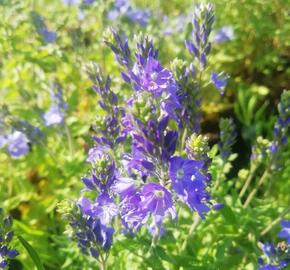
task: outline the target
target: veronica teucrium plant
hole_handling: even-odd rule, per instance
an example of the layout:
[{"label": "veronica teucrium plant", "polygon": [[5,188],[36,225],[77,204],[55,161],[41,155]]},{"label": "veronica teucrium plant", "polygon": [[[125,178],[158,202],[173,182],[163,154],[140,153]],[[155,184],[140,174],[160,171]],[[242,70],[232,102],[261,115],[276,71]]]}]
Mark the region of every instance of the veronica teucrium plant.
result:
[{"label": "veronica teucrium plant", "polygon": [[10,216],[5,216],[2,208],[0,208],[0,269],[9,269],[9,264],[10,260],[15,258],[15,257],[19,255],[18,251],[14,249],[11,248],[11,242],[13,238],[14,234],[13,230],[12,229],[12,217]]},{"label": "veronica teucrium plant", "polygon": [[[158,50],[149,36],[138,35],[135,40],[136,46],[133,50],[126,36],[115,29],[106,34],[105,43],[112,51],[119,66],[124,83],[122,87],[131,89],[126,94],[114,91],[114,80],[102,72],[100,66],[94,63],[88,67],[88,73],[93,85],[92,87],[98,96],[98,104],[103,112],[97,119],[93,129],[93,145],[88,152],[87,161],[90,167],[88,173],[81,179],[84,185],[80,199],[70,203],[70,207],[64,207],[71,229],[71,236],[77,243],[83,253],[96,259],[104,270],[113,239],[114,234],[136,235],[142,228],[152,234],[153,247],[166,231],[166,224],[178,219],[178,210],[189,211],[195,217],[189,232],[190,235],[198,223],[202,221],[212,209],[219,209],[223,204],[216,204],[211,192],[212,181],[215,181],[215,189],[220,185],[223,174],[212,180],[211,171],[212,159],[210,155],[210,148],[207,137],[201,135],[201,92],[211,82],[223,93],[226,86],[228,77],[208,70],[208,58],[211,48],[210,35],[214,21],[213,5],[197,5],[192,18],[192,36],[185,43],[191,58],[191,63],[175,58],[168,67],[159,60]],[[220,141],[218,148],[222,167],[229,161],[232,148],[237,136],[232,118],[220,121]],[[287,101],[283,95],[283,101],[279,108],[280,117],[275,129],[275,137],[270,149],[273,153],[272,160],[276,162],[276,148],[284,142],[285,125],[289,125],[287,112],[284,105]],[[204,78],[210,78],[211,81],[204,85]],[[123,98],[128,94],[130,98]]]},{"label": "veronica teucrium plant", "polygon": [[[103,264],[107,257],[106,255],[112,243],[113,225],[119,224],[115,229],[116,233],[121,231],[126,234],[136,234],[144,226],[153,236],[153,245],[166,230],[166,222],[178,219],[177,207],[185,207],[194,212],[203,220],[213,205],[210,193],[211,177],[208,170],[211,161],[206,152],[208,148],[207,141],[198,135],[200,128],[201,84],[196,75],[196,70],[203,72],[206,65],[206,58],[210,50],[209,36],[214,18],[212,5],[197,6],[193,21],[194,31],[193,36],[195,41],[191,43],[187,42],[187,46],[196,59],[189,65],[185,62],[176,60],[172,65],[173,71],[163,65],[158,58],[158,51],[149,37],[140,35],[136,39],[136,50],[131,50],[127,38],[114,29],[107,36],[105,42],[112,50],[122,70],[121,74],[124,82],[132,88],[130,99],[124,100],[112,90],[110,77],[104,75],[98,65],[93,64],[88,68],[89,76],[93,83],[93,89],[99,96],[98,103],[104,112],[103,116],[97,118],[93,137],[94,145],[89,151],[87,161],[91,166],[90,172],[82,178],[85,188],[80,199],[76,201],[70,212],[70,224],[74,233],[74,237],[83,253],[93,256]],[[98,233],[103,235],[102,242],[98,237]],[[194,49],[197,45],[198,54]]]}]

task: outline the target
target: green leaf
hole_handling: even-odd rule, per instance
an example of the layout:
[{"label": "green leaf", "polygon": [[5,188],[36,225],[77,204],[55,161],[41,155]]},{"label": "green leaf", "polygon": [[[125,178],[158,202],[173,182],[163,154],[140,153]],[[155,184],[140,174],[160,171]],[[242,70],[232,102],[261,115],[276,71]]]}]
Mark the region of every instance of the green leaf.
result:
[{"label": "green leaf", "polygon": [[227,221],[231,224],[237,224],[237,220],[235,214],[229,206],[225,205],[224,208],[221,209],[220,212]]},{"label": "green leaf", "polygon": [[173,264],[176,264],[176,262],[172,256],[171,254],[171,256],[167,254],[165,250],[160,246],[157,246],[153,248],[153,253],[160,258],[161,258],[161,259]]},{"label": "green leaf", "polygon": [[25,249],[26,249],[38,270],[44,270],[44,268],[38,254],[37,253],[33,248],[23,237],[19,236],[18,237],[18,238]]}]

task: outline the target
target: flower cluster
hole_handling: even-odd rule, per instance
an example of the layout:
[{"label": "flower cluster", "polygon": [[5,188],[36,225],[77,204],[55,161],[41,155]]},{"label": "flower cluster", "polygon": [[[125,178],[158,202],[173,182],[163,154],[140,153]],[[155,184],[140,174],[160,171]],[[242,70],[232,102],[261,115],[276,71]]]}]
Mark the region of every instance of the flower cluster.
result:
[{"label": "flower cluster", "polygon": [[10,245],[11,242],[14,234],[12,230],[12,219],[10,216],[6,217],[4,216],[4,212],[2,208],[0,208],[0,269],[8,269],[9,265],[9,260],[14,258],[19,254],[17,250],[11,248]]},{"label": "flower cluster", "polygon": [[53,31],[48,30],[48,28],[43,17],[37,13],[36,12],[32,12],[31,14],[32,18],[32,22],[37,32],[41,37],[42,39],[46,44],[53,43],[56,41],[57,37],[57,33]]},{"label": "flower cluster", "polygon": [[[199,78],[199,89],[201,82],[201,73],[205,70],[208,61],[207,58],[211,50],[211,42],[209,41],[209,37],[212,30],[212,26],[215,20],[213,7],[211,4],[203,5],[201,4],[196,7],[195,10],[192,23],[193,25],[192,40],[186,40],[185,43],[186,47],[191,55],[193,55],[198,64]],[[223,95],[229,76],[224,74],[223,72],[219,73],[213,72],[211,74],[211,81],[220,92]]]},{"label": "flower cluster", "polygon": [[180,60],[174,60],[172,64],[172,68],[173,72],[177,85],[177,93],[178,99],[182,106],[177,110],[178,120],[179,127],[183,129],[186,127],[190,133],[199,133],[201,129],[201,95],[200,82],[197,82],[196,71],[193,65],[191,63],[190,67],[187,67],[186,63]]},{"label": "flower cluster", "polygon": [[256,143],[252,146],[251,155],[251,164],[254,166],[256,166],[262,162],[260,161],[267,160],[268,160],[270,155],[270,148],[271,142],[268,140],[260,136],[258,136],[256,140]]},{"label": "flower cluster", "polygon": [[194,55],[196,60],[197,60],[201,69],[205,68],[207,64],[207,56],[211,49],[211,42],[209,42],[209,36],[211,32],[215,17],[214,18],[214,13],[213,6],[210,4],[205,5],[201,4],[201,5],[196,6],[192,22],[193,24],[193,30],[192,34],[193,38],[192,40],[185,40],[185,44],[190,54]]},{"label": "flower cluster", "polygon": [[284,91],[281,96],[281,99],[279,104],[278,105],[278,112],[279,116],[274,128],[274,138],[269,149],[272,155],[271,156],[271,164],[273,168],[279,168],[280,166],[279,162],[280,164],[279,158],[280,160],[280,154],[283,147],[287,142],[287,138],[288,132],[290,125],[290,91]]},{"label": "flower cluster", "polygon": [[129,1],[127,0],[116,0],[118,1],[114,1],[113,7],[110,9],[107,15],[108,19],[113,21],[120,17],[122,17],[129,20],[130,22],[139,24],[140,26],[144,27],[147,25],[150,18],[151,13],[149,9],[141,9],[132,7]]},{"label": "flower cluster", "polygon": [[103,260],[105,255],[109,250],[112,244],[112,238],[114,231],[111,227],[107,227],[101,223],[99,219],[91,217],[84,213],[77,202],[72,202],[66,201],[59,206],[59,210],[63,215],[68,222],[70,226],[70,236],[73,241],[75,241],[83,254],[88,255],[98,260]]},{"label": "flower cluster", "polygon": [[125,82],[131,83],[137,95],[134,95],[127,103],[129,106],[134,104],[141,95],[146,95],[146,92],[150,94],[145,97],[145,100],[149,98],[149,102],[152,101],[152,111],[156,111],[160,108],[163,114],[172,118],[176,118],[174,110],[181,107],[177,95],[177,85],[172,72],[161,65],[157,58],[158,56],[158,51],[154,48],[151,38],[140,36],[137,41],[136,59],[134,62],[131,56],[131,52],[127,40],[122,38],[115,30],[112,30],[114,40],[111,42],[107,40],[106,42],[114,53],[117,60],[126,70],[121,74]]},{"label": "flower cluster", "polygon": [[100,149],[111,148],[113,149],[115,147],[120,143],[124,142],[126,137],[126,133],[121,130],[120,119],[123,114],[123,108],[118,105],[118,98],[116,94],[111,90],[111,81],[109,75],[105,78],[98,65],[93,63],[88,70],[89,76],[91,80],[94,84],[92,88],[99,95],[100,99],[98,102],[100,106],[105,112],[105,117],[98,117],[95,129],[97,135],[93,137],[96,144],[89,152],[90,159],[98,153]]},{"label": "flower cluster", "polygon": [[[210,198],[208,191],[208,178],[204,171],[205,167],[203,160],[196,160],[174,155],[178,142],[178,132],[170,127],[171,121],[176,121],[177,110],[181,108],[177,92],[178,86],[171,71],[163,67],[158,60],[158,54],[149,38],[138,38],[135,63],[132,59],[128,42],[123,40],[114,30],[114,42],[107,42],[115,54],[117,61],[126,69],[122,74],[125,81],[133,86],[135,92],[127,103],[127,110],[121,122],[131,140],[131,153],[124,154],[124,164],[126,175],[122,177],[117,177],[111,189],[121,197],[119,212],[123,225],[130,230],[138,229],[150,220],[152,226],[160,230],[164,218],[168,216],[176,217],[174,202],[175,198],[186,204],[193,210],[198,212],[201,217],[210,210],[209,204]],[[151,113],[141,113],[143,107],[149,108]]]},{"label": "flower cluster", "polygon": [[290,221],[288,220],[284,220],[281,222],[282,228],[283,229],[279,232],[278,236],[282,238],[286,238],[288,243],[284,242],[279,243],[276,247],[272,244],[268,243],[262,244],[261,247],[263,251],[265,259],[264,259],[260,257],[258,261],[260,265],[259,270],[278,270],[286,268],[290,263]]},{"label": "flower cluster", "polygon": [[19,158],[22,156],[26,155],[29,151],[30,147],[29,146],[29,141],[26,135],[23,133],[19,131],[13,131],[11,134],[7,135],[0,135],[0,148],[7,146],[7,150],[11,157],[15,158]]},{"label": "flower cluster", "polygon": [[4,108],[6,109],[0,111],[0,118],[1,116],[0,125],[0,149],[4,147],[12,158],[19,158],[27,154],[31,149],[32,144],[36,144],[40,142],[40,141],[44,139],[44,135],[40,129],[23,119],[20,119],[12,115],[8,110],[8,108]]},{"label": "flower cluster", "polygon": [[281,238],[285,238],[287,241],[288,245],[290,245],[290,220],[283,220],[282,222],[281,220],[282,229],[279,233],[278,236]]},{"label": "flower cluster", "polygon": [[231,118],[222,118],[219,125],[220,127],[220,138],[219,149],[222,159],[226,161],[229,157],[231,153],[231,150],[232,146],[235,142],[237,135],[233,121]]},{"label": "flower cluster", "polygon": [[[125,233],[136,233],[141,227],[146,226],[156,239],[164,232],[164,222],[177,217],[176,205],[180,204],[195,212],[202,218],[214,207],[210,193],[211,176],[208,171],[211,160],[208,155],[209,148],[207,139],[199,134],[200,130],[200,95],[201,85],[196,76],[195,68],[180,60],[173,63],[173,71],[163,66],[158,57],[158,51],[149,37],[140,35],[136,39],[136,48],[133,52],[129,46],[128,40],[113,29],[105,38],[105,43],[110,47],[122,69],[121,74],[125,84],[132,89],[130,98],[122,101],[111,89],[111,81],[109,76],[104,76],[99,67],[94,64],[88,70],[89,76],[93,84],[93,88],[99,96],[99,104],[105,113],[97,119],[96,133],[93,137],[95,144],[89,151],[87,160],[90,164],[91,170],[82,180],[85,186],[82,195],[77,204],[86,222],[84,226],[88,231],[96,221],[105,231],[112,226],[118,217]],[[213,20],[212,6],[208,6],[197,9],[194,21],[196,27],[194,46],[198,45],[200,60],[210,51],[204,47],[210,46],[208,38]],[[92,247],[91,240],[87,237],[79,239],[86,242],[79,247]],[[223,143],[228,150],[232,144],[228,137],[224,137]],[[110,229],[110,243],[112,243],[113,231]],[[86,249],[84,253],[94,255]]]},{"label": "flower cluster", "polygon": [[187,23],[188,19],[188,15],[186,14],[181,14],[173,18],[169,18],[167,15],[163,16],[162,21],[163,24],[162,29],[162,34],[166,36],[178,34],[182,31],[183,31],[184,27]]}]

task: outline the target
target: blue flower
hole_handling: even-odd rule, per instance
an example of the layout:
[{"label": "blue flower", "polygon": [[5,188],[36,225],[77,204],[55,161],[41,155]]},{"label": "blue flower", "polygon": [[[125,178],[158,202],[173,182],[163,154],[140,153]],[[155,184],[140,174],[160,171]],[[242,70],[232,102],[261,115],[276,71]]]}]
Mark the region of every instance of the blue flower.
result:
[{"label": "blue flower", "polygon": [[118,209],[114,202],[114,201],[107,193],[103,193],[98,196],[97,197],[95,203],[91,203],[90,200],[87,199],[83,197],[78,201],[78,205],[80,206],[83,213],[94,218],[97,218],[103,225],[107,225],[111,223],[112,219],[118,214]]},{"label": "blue flower", "polygon": [[48,111],[44,113],[43,117],[46,126],[54,125],[63,123],[65,115],[65,112],[67,108],[67,104],[65,102],[63,98],[63,95],[61,87],[58,83],[55,83],[50,91],[51,101],[51,105]]},{"label": "blue flower", "polygon": [[184,195],[184,187],[185,183],[190,183],[196,180],[200,181],[202,182],[206,180],[206,177],[199,171],[202,169],[203,165],[203,161],[190,160],[185,158],[175,156],[170,159],[169,172],[169,176],[172,181],[172,183],[173,187],[178,194],[183,195]]},{"label": "blue flower", "polygon": [[141,227],[146,221],[146,219],[148,215],[148,213],[142,210],[141,205],[141,198],[140,193],[136,192],[131,195],[125,197],[119,204],[122,223],[128,232],[132,232],[134,230],[139,230]]},{"label": "blue flower", "polygon": [[282,229],[279,233],[278,236],[281,238],[285,238],[290,246],[290,220],[283,220],[284,221],[281,221]]},{"label": "blue flower", "polygon": [[220,121],[219,125],[220,131],[220,141],[218,145],[221,156],[224,161],[227,161],[232,151],[232,147],[234,144],[236,140],[237,134],[234,123],[232,118],[222,118]]},{"label": "blue flower", "polygon": [[9,261],[19,255],[19,252],[16,250],[11,248],[10,245],[11,242],[13,237],[12,224],[12,219],[10,216],[6,217],[4,216],[4,212],[2,208],[0,208],[0,269],[7,269],[7,266],[9,266]]},{"label": "blue flower", "polygon": [[217,43],[221,43],[223,42],[232,40],[234,37],[234,32],[233,27],[229,26],[225,26],[218,29],[218,30],[214,37],[214,42]]},{"label": "blue flower", "polygon": [[115,203],[113,198],[110,197],[109,194],[105,193],[103,193],[99,195],[96,200],[96,203],[93,208],[93,214],[100,219],[101,223],[107,226],[118,213],[118,208]]},{"label": "blue flower", "polygon": [[144,70],[142,70],[136,66],[136,68],[133,72],[135,76],[139,76],[136,79],[132,76],[136,83],[135,89],[137,90],[141,90],[141,89],[152,93],[157,97],[161,96],[162,92],[168,88],[172,83],[172,77],[173,79],[172,73],[168,70],[162,67],[160,63],[155,59],[151,57],[147,60]]},{"label": "blue flower", "polygon": [[262,248],[263,251],[266,256],[270,257],[274,257],[276,254],[276,250],[273,244],[265,243]]},{"label": "blue flower", "polygon": [[46,112],[45,112],[43,116],[44,120],[46,126],[55,125],[63,123],[64,117],[64,112],[57,106],[54,105],[50,107],[50,109]]},{"label": "blue flower", "polygon": [[45,43],[54,43],[56,41],[57,37],[57,33],[53,31],[49,31],[46,27],[43,27],[38,30],[39,33],[42,37]]},{"label": "blue flower", "polygon": [[147,25],[150,18],[151,13],[149,10],[145,9],[136,9],[130,8],[126,13],[126,15],[130,21],[131,20],[133,23],[137,23],[139,24],[143,27],[145,27]]},{"label": "blue flower", "polygon": [[7,149],[10,155],[15,158],[18,158],[22,156],[27,154],[29,151],[29,141],[25,134],[19,131],[14,131],[12,134],[8,135],[7,142]]},{"label": "blue flower", "polygon": [[191,209],[197,211],[200,216],[204,219],[204,214],[210,210],[209,206],[207,205],[210,199],[208,192],[206,191],[207,183],[207,178],[201,171],[204,165],[203,161],[190,160],[180,157],[173,157],[170,159],[169,172],[169,176],[172,181],[172,187],[174,191],[178,194],[182,201],[188,204]]},{"label": "blue flower", "polygon": [[152,215],[156,224],[160,224],[167,213],[169,213],[173,219],[176,217],[176,212],[173,203],[172,195],[169,190],[168,190],[164,187],[156,183],[149,183],[144,185],[142,190],[140,194],[141,198],[141,200],[140,204],[143,212]]},{"label": "blue flower", "polygon": [[214,84],[217,89],[219,89],[221,94],[223,95],[224,93],[224,88],[226,87],[228,79],[229,79],[229,77],[228,75],[224,75],[224,73],[223,72],[218,74],[219,73],[213,72],[211,74],[211,80],[213,84]]},{"label": "blue flower", "polygon": [[138,185],[137,187],[137,185],[138,181],[133,179],[134,178],[126,177],[117,177],[116,181],[114,183],[111,188],[112,191],[124,198],[130,196],[134,195],[136,193]]},{"label": "blue flower", "polygon": [[62,0],[63,4],[66,5],[79,5],[81,2],[81,0]]},{"label": "blue flower", "polygon": [[101,252],[103,255],[108,252],[112,244],[114,231],[113,228],[107,226],[101,223],[99,219],[86,214],[89,203],[88,201],[81,199],[78,203],[72,202],[70,206],[65,211],[66,216],[72,229],[72,239],[78,243],[78,246],[83,254],[91,256],[97,260],[99,255]]},{"label": "blue flower", "polygon": [[[86,176],[82,178],[82,180],[85,185],[87,190],[93,190],[98,191],[101,193],[108,192],[113,184],[119,176],[119,172],[116,169],[114,161],[112,161],[110,157],[107,155],[101,154],[103,155],[100,155],[98,160],[94,160],[97,162],[93,163],[92,162],[93,168],[91,171],[89,176]],[[100,168],[98,167],[103,166]],[[94,167],[96,166],[97,168]]]},{"label": "blue flower", "polygon": [[277,266],[268,264],[269,265],[260,266],[258,270],[279,270],[279,268]]},{"label": "blue flower", "polygon": [[199,64],[201,70],[205,69],[207,62],[207,56],[211,49],[211,44],[208,39],[211,32],[214,20],[214,16],[213,7],[211,4],[205,5],[202,4],[195,7],[194,14],[192,21],[193,25],[192,40],[186,40],[185,45],[188,50],[190,54],[194,55]]}]

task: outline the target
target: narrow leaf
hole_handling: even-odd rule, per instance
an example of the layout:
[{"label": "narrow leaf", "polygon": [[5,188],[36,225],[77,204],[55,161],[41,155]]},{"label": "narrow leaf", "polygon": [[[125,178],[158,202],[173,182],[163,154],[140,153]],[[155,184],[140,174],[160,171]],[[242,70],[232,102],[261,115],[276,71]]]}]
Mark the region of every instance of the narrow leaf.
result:
[{"label": "narrow leaf", "polygon": [[18,238],[23,246],[27,251],[35,264],[38,270],[44,270],[44,268],[42,264],[38,254],[37,253],[33,248],[23,237],[19,236],[18,237]]}]

